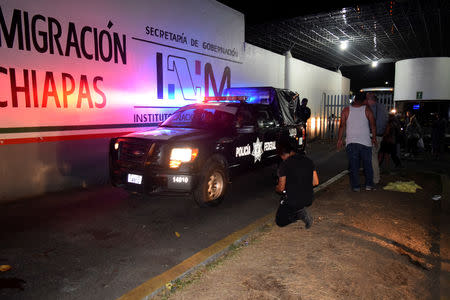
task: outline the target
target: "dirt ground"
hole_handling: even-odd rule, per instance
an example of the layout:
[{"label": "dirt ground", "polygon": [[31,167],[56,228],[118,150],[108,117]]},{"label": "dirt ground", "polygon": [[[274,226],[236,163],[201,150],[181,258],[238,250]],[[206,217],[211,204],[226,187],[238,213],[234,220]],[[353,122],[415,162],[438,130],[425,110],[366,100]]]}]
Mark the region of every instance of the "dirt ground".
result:
[{"label": "dirt ground", "polygon": [[350,191],[347,177],[320,192],[310,210],[316,220],[311,229],[306,230],[303,223],[298,222],[281,229],[273,225],[268,231],[257,234],[256,238],[212,267],[205,269],[185,280],[189,282],[169,295],[169,299],[353,299],[449,299],[443,293],[442,281],[450,285],[449,273],[443,273],[442,263],[450,263],[448,236],[443,237],[442,218],[448,220],[448,216],[441,213],[436,202],[431,199],[432,195],[442,193],[439,177],[428,174],[392,174],[383,176],[383,183],[399,180],[413,180],[423,188],[414,194],[401,193],[381,190],[356,193]]}]

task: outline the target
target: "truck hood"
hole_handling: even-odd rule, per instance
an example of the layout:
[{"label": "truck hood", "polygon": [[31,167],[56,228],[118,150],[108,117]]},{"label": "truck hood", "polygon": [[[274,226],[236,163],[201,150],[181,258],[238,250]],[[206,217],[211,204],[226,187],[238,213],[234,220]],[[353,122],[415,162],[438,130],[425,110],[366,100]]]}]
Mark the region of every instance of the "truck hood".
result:
[{"label": "truck hood", "polygon": [[185,141],[183,140],[189,141],[195,139],[206,138],[210,137],[214,135],[210,131],[198,129],[186,128],[179,128],[159,127],[155,127],[148,130],[139,132],[132,133],[125,136],[125,137],[129,137],[145,139],[153,140],[168,141]]}]

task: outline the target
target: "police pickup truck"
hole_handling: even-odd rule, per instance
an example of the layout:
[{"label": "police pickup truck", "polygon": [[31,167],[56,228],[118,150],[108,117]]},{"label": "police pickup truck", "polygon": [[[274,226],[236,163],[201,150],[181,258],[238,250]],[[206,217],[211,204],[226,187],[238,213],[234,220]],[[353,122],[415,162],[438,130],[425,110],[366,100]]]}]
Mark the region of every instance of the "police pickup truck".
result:
[{"label": "police pickup truck", "polygon": [[[304,128],[292,122],[292,112],[289,108],[293,93],[287,90],[280,90],[272,88],[265,88],[266,98],[251,99],[247,96],[206,97],[203,103],[190,104],[179,109],[165,121],[153,128],[111,139],[110,146],[110,172],[111,182],[115,186],[142,193],[160,192],[165,193],[178,192],[190,194],[199,206],[214,206],[222,201],[232,176],[272,161],[277,157],[277,143],[284,138],[291,138],[297,141],[299,150],[303,150]],[[245,94],[247,91],[238,91]]]}]

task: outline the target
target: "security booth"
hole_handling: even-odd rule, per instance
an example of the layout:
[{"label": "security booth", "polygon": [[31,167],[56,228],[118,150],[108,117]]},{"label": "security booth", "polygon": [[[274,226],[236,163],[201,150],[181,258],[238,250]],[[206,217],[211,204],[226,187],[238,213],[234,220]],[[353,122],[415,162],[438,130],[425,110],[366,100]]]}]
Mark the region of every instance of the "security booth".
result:
[{"label": "security booth", "polygon": [[396,62],[395,86],[394,99],[397,111],[406,122],[411,116],[415,116],[423,130],[425,147],[430,144],[433,124],[436,120],[438,116],[446,123],[445,134],[445,142],[447,150],[450,143],[449,125],[448,121],[450,117],[450,87],[449,83],[450,73],[450,57],[429,57],[423,58],[406,59]]}]

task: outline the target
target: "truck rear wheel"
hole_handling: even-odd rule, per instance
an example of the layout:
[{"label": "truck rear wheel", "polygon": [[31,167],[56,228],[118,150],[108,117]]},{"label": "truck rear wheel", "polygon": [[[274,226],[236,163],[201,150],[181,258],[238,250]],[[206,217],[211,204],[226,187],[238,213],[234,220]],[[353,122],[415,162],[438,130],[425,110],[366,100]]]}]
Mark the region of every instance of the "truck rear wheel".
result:
[{"label": "truck rear wheel", "polygon": [[199,183],[197,187],[193,193],[193,197],[197,204],[201,207],[205,207],[216,206],[221,203],[224,197],[227,188],[228,180],[225,169],[221,164],[215,162],[207,166],[206,166]]}]

